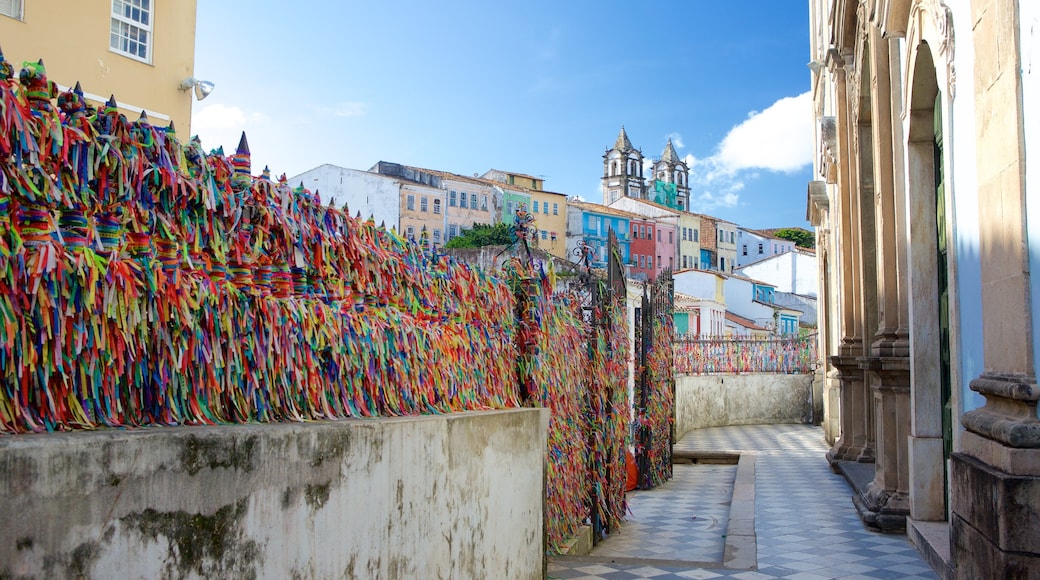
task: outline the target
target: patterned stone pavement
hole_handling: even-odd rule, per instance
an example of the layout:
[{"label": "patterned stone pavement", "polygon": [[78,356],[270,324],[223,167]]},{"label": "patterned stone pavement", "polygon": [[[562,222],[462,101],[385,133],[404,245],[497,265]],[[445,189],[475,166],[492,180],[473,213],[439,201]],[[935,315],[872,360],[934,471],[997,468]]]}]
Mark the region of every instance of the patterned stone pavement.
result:
[{"label": "patterned stone pavement", "polygon": [[692,432],[677,444],[676,451],[730,451],[756,454],[755,500],[755,531],[757,538],[757,570],[726,569],[722,563],[720,544],[724,545],[729,499],[723,488],[732,489],[734,466],[676,465],[674,479],[656,490],[634,492],[629,496],[631,516],[620,532],[600,543],[588,557],[559,557],[549,563],[549,578],[593,580],[707,578],[875,579],[932,578],[936,576],[904,535],[885,535],[865,530],[850,500],[851,492],[843,478],[831,472],[823,456],[827,448],[820,428],[801,425],[771,425],[712,428]]}]

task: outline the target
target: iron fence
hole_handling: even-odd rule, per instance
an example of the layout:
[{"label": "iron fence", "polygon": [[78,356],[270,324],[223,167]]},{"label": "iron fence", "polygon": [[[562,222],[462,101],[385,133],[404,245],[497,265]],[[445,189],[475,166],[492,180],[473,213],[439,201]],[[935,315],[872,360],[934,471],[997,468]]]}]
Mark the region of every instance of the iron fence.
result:
[{"label": "iron fence", "polygon": [[673,343],[675,374],[690,375],[731,373],[763,373],[796,374],[814,372],[817,360],[817,333],[802,336],[773,338],[727,337],[679,337]]}]

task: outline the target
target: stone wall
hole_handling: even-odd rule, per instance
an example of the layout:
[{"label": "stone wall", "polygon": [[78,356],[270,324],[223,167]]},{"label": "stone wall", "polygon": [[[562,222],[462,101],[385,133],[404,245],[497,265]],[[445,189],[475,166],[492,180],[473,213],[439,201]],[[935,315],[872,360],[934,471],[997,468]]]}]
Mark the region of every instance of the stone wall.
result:
[{"label": "stone wall", "polygon": [[[814,376],[810,374],[747,374],[743,375],[684,375],[676,377],[676,408],[675,433],[677,440],[693,429],[731,425],[806,423],[810,422],[810,390]],[[814,396],[817,416],[822,403]]]},{"label": "stone wall", "polygon": [[543,466],[548,412],[525,409],[435,416],[316,423],[162,428],[17,436],[0,439],[0,521],[0,577],[303,578],[359,577],[384,578],[541,578],[543,574]]}]

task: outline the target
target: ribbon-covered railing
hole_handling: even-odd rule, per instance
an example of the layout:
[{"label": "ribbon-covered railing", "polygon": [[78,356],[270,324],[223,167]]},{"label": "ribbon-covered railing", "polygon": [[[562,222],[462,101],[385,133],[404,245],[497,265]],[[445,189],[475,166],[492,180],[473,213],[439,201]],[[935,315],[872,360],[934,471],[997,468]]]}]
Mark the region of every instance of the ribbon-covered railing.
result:
[{"label": "ribbon-covered railing", "polygon": [[689,375],[723,373],[777,373],[792,374],[813,372],[817,361],[817,334],[803,336],[767,339],[744,337],[700,337],[680,338],[674,342],[675,373]]},{"label": "ribbon-covered railing", "polygon": [[519,352],[518,373],[526,404],[548,408],[550,412],[547,457],[546,537],[550,553],[558,553],[583,525],[593,525],[597,534],[617,529],[625,515],[625,455],[629,410],[626,385],[628,341],[624,308],[612,308],[610,319],[591,325],[582,314],[582,303],[587,296],[578,294],[553,294],[552,274],[542,271],[541,266],[515,258],[506,266],[516,291],[518,324],[517,343]]},{"label": "ribbon-covered railing", "polygon": [[244,136],[235,155],[205,154],[196,139],[182,146],[173,128],[154,128],[145,116],[128,123],[113,99],[98,111],[88,106],[78,88],[58,95],[40,63],[27,63],[18,78],[0,57],[0,432],[86,429],[95,427],[323,419],[361,416],[433,413],[518,406],[513,294],[504,282],[442,255],[427,252],[372,222],[325,205],[311,192],[250,174],[249,153]]}]

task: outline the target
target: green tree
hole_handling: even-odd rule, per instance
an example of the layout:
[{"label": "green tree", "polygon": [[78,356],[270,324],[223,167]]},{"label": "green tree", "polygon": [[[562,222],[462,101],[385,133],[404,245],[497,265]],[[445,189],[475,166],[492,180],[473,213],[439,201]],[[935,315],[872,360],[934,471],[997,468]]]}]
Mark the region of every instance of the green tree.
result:
[{"label": "green tree", "polygon": [[509,245],[514,241],[509,224],[499,223],[494,225],[476,224],[470,229],[463,229],[460,235],[448,241],[443,247],[450,249],[473,248],[495,245]]},{"label": "green tree", "polygon": [[773,232],[774,236],[795,242],[797,247],[811,248],[815,248],[815,235],[811,232],[802,228],[782,228],[778,229]]}]

